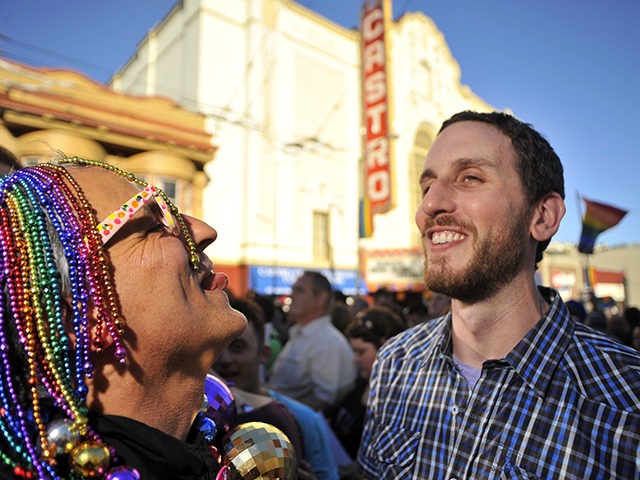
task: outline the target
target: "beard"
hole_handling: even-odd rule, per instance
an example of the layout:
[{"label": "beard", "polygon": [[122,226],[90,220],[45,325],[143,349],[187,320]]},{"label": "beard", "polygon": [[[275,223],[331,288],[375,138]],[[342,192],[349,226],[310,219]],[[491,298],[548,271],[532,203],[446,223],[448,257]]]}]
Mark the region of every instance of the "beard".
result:
[{"label": "beard", "polygon": [[[473,256],[471,261],[466,267],[456,270],[449,264],[446,258],[442,257],[430,261],[425,248],[425,256],[424,279],[426,285],[430,290],[444,294],[467,303],[475,302],[488,298],[513,279],[520,270],[525,254],[528,239],[529,211],[525,208],[521,208],[508,224],[494,230],[487,236],[479,239],[477,229],[471,225],[463,226],[468,233],[469,237],[477,239],[473,247]],[[430,223],[444,226],[461,225],[449,219],[444,218]]]}]

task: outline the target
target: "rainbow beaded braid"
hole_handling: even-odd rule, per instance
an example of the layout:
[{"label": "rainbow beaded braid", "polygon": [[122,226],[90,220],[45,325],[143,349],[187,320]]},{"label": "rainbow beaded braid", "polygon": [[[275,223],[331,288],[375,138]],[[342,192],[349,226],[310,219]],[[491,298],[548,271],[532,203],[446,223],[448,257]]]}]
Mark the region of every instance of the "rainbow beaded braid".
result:
[{"label": "rainbow beaded braid", "polygon": [[[0,314],[0,464],[9,467],[16,477],[48,479],[81,478],[138,479],[136,470],[120,467],[108,470],[115,453],[104,444],[88,424],[87,393],[86,379],[92,377],[94,368],[90,358],[91,347],[99,351],[104,347],[101,341],[105,329],[114,341],[114,354],[118,362],[125,364],[126,351],[121,338],[125,325],[119,309],[108,257],[103,247],[94,212],[79,185],[63,166],[50,163],[22,169],[0,182],[0,279],[2,290]],[[178,222],[184,237],[192,267],[197,269],[199,258],[184,221],[166,195],[161,193]],[[75,157],[63,160],[74,165],[85,165],[106,169],[144,187],[145,182],[111,165]],[[96,331],[92,338],[87,304],[93,304],[97,310]],[[74,346],[66,331],[73,330]],[[70,305],[71,312],[65,312],[65,305]],[[65,316],[70,319],[70,325],[65,324]]]}]

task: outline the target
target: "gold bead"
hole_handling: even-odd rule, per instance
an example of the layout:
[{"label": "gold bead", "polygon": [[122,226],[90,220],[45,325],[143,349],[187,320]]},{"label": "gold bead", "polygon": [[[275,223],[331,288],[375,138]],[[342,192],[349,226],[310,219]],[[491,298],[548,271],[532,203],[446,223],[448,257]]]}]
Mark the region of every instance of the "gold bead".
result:
[{"label": "gold bead", "polygon": [[71,463],[74,470],[80,474],[87,477],[97,477],[103,474],[109,466],[110,462],[110,454],[108,448],[104,445],[100,443],[92,441],[88,441],[79,445],[72,451],[71,458]]}]

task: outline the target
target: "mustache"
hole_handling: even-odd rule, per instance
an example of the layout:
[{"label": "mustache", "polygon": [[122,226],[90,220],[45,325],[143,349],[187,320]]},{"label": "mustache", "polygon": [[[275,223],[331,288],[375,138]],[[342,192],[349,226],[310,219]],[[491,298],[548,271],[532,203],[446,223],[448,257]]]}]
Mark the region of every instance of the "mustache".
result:
[{"label": "mustache", "polygon": [[459,228],[465,230],[474,230],[473,226],[470,225],[457,219],[451,215],[440,215],[434,218],[427,217],[424,224],[423,229],[423,235],[429,228],[438,227],[454,227]]},{"label": "mustache", "polygon": [[427,238],[427,230],[434,227],[447,228],[455,228],[465,232],[471,236],[477,236],[477,229],[475,225],[458,219],[452,215],[447,214],[443,214],[435,217],[436,218],[427,217],[423,226],[420,232],[422,238]]}]

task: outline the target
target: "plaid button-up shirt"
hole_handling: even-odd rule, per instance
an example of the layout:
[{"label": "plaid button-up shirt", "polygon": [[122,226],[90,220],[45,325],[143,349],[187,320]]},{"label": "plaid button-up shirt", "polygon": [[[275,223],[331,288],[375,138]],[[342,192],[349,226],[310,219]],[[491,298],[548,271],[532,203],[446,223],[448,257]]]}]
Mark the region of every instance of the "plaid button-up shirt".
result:
[{"label": "plaid button-up shirt", "polygon": [[366,479],[640,479],[640,354],[573,320],[556,291],[540,288],[552,307],[506,358],[484,362],[479,382],[472,390],[453,362],[451,354],[451,315],[406,331],[386,343],[380,351],[372,374],[367,419],[359,455],[359,463]]}]

